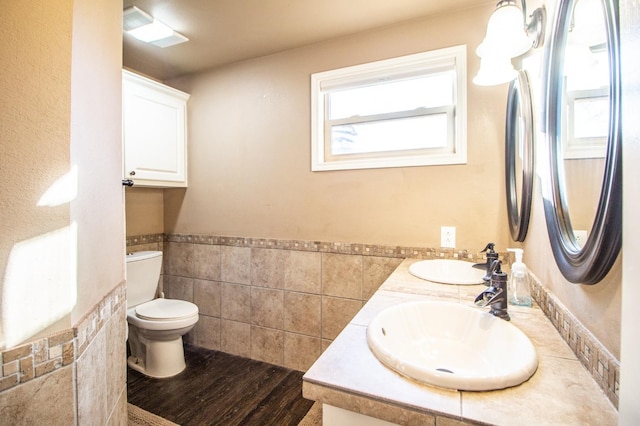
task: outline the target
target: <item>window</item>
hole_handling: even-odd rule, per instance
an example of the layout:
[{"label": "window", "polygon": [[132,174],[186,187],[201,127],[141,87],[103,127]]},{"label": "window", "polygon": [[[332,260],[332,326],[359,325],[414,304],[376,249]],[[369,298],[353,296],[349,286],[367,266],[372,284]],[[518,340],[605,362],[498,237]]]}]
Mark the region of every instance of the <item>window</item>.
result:
[{"label": "window", "polygon": [[567,105],[565,137],[562,138],[563,145],[562,150],[565,159],[599,158],[605,158],[608,137],[609,121],[609,105],[608,89],[579,90],[566,93]]},{"label": "window", "polygon": [[312,171],[414,166],[466,163],[466,46],[453,47],[314,74],[311,77],[312,105]]}]

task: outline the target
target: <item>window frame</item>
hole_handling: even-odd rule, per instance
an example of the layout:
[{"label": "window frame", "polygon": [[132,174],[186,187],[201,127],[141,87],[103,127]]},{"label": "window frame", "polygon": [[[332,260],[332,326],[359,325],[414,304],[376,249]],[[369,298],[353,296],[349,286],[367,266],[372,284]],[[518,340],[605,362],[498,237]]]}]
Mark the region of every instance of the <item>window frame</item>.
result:
[{"label": "window frame", "polygon": [[[466,96],[467,92],[466,45],[461,45],[446,48],[311,74],[311,171],[321,171],[422,166],[467,164],[467,104]],[[340,123],[339,119],[330,120],[326,118],[328,114],[327,95],[334,91],[358,87],[380,81],[432,74],[452,69],[455,71],[454,94],[454,106],[449,106],[417,109],[412,112],[404,111],[382,114],[389,119],[408,117],[412,115],[423,116],[431,114],[445,114],[453,119],[448,121],[448,133],[450,152],[442,152],[442,148],[432,148],[408,150],[394,150],[357,154],[344,154],[332,156],[330,151],[331,137],[331,124]],[[353,122],[360,120],[367,122],[376,116],[361,118],[353,118]]]},{"label": "window frame", "polygon": [[603,136],[576,136],[576,130],[581,124],[577,123],[576,106],[581,100],[598,100],[606,104],[605,106],[608,112],[609,102],[609,94],[607,88],[598,88],[596,89],[587,89],[570,91],[566,95],[567,110],[566,119],[565,134],[562,140],[562,151],[564,159],[605,158],[606,154],[607,143],[606,128]]}]

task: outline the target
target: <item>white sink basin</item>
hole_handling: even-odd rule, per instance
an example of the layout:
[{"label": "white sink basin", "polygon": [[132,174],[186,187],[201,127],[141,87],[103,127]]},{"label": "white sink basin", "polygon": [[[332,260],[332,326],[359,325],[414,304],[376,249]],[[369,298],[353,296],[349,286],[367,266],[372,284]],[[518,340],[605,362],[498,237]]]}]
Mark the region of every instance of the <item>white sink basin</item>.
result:
[{"label": "white sink basin", "polygon": [[404,303],[385,309],[374,318],[367,329],[367,341],[374,355],[385,365],[400,374],[423,383],[451,389],[477,391],[500,389],[517,385],[529,379],[537,369],[538,361],[535,348],[526,335],[511,323],[475,308],[454,303],[421,301]]},{"label": "white sink basin", "polygon": [[447,259],[435,259],[421,261],[414,263],[409,266],[409,272],[416,277],[429,281],[446,284],[465,285],[469,285],[482,284],[486,270],[478,269],[472,267],[473,263],[459,260]]}]

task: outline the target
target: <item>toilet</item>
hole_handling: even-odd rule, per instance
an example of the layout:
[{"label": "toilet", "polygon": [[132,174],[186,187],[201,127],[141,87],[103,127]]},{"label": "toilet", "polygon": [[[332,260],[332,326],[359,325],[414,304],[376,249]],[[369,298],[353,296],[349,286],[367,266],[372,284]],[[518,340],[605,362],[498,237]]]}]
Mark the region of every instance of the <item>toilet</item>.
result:
[{"label": "toilet", "polygon": [[162,251],[141,251],[127,254],[126,261],[127,287],[126,291],[128,331],[128,341],[130,352],[127,362],[131,368],[149,377],[162,378],[174,376],[186,368],[182,336],[190,331],[198,321],[198,308],[195,304],[181,300],[156,298],[162,262]]}]

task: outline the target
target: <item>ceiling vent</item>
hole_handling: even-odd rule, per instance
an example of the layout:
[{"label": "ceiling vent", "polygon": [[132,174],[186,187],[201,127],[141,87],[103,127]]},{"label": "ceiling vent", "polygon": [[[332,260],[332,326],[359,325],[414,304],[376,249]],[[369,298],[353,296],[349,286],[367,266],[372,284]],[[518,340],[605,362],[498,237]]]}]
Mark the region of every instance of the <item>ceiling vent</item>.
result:
[{"label": "ceiling vent", "polygon": [[123,30],[132,36],[141,41],[163,48],[183,43],[190,39],[172,29],[168,26],[135,6],[131,6],[123,11]]}]

